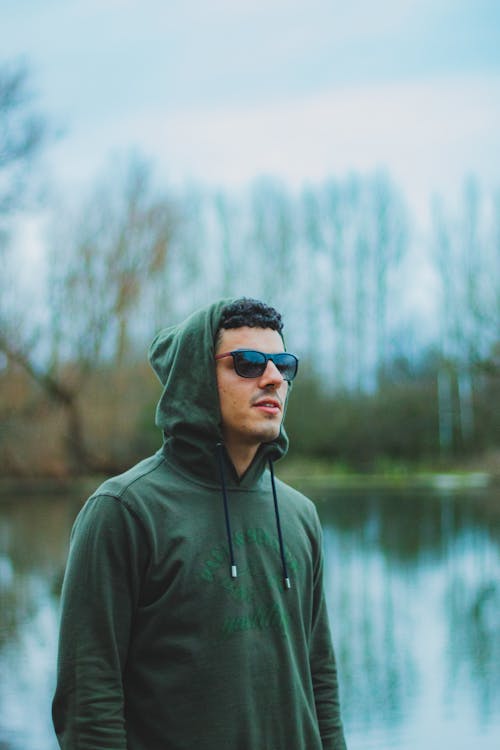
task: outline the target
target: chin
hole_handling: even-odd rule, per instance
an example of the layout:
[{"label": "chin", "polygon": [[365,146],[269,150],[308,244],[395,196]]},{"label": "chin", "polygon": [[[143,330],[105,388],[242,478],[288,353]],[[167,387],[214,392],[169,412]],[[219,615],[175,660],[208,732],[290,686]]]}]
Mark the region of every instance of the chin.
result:
[{"label": "chin", "polygon": [[278,427],[277,428],[267,431],[260,436],[260,442],[265,443],[273,442],[275,440],[279,437],[281,429],[282,428]]}]

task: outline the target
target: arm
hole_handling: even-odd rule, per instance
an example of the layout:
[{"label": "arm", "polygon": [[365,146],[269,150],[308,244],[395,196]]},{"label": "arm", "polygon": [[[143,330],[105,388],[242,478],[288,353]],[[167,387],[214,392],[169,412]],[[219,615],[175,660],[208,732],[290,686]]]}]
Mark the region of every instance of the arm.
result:
[{"label": "arm", "polygon": [[317,557],[314,574],[313,615],[310,645],[310,665],[314,691],[317,717],[324,750],[346,750],[346,746],[341,719],[338,684],[336,664],[324,594],[323,579],[323,568],[322,535],[318,519],[317,546]]},{"label": "arm", "polygon": [[125,725],[122,676],[131,635],[133,617],[140,591],[140,575],[145,565],[145,544],[136,520],[117,498],[103,495],[90,499],[79,516],[73,529],[62,594],[60,634],[56,691],[53,704],[53,720],[60,747],[67,750],[126,750],[127,745]]}]

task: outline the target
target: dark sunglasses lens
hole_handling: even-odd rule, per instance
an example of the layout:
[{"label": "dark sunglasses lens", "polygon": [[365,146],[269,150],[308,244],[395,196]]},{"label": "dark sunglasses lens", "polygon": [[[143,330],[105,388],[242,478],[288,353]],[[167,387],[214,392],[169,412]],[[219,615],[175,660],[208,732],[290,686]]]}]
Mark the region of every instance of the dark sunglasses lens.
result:
[{"label": "dark sunglasses lens", "polygon": [[238,375],[249,378],[260,377],[263,373],[267,364],[266,359],[263,354],[257,351],[248,350],[246,351],[238,352],[233,355],[235,369]]},{"label": "dark sunglasses lens", "polygon": [[250,378],[261,377],[265,370],[267,365],[267,360],[271,359],[285,380],[290,381],[296,377],[298,361],[294,355],[287,353],[279,353],[266,357],[262,352],[251,350],[243,350],[245,351],[235,352],[233,356],[235,371],[242,377]]},{"label": "dark sunglasses lens", "polygon": [[285,380],[289,381],[293,380],[296,374],[298,362],[295,356],[288,353],[283,353],[281,354],[273,355],[272,360]]}]

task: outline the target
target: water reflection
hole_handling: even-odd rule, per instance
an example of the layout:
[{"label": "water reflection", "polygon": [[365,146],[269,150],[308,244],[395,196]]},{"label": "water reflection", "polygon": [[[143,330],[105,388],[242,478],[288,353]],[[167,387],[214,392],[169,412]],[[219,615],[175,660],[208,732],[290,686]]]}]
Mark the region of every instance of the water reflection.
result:
[{"label": "water reflection", "polygon": [[[350,750],[440,750],[444,748],[490,750],[500,747],[500,517],[497,498],[487,493],[462,497],[450,495],[322,492],[316,494],[325,532],[326,588],[340,671],[344,714]],[[69,529],[81,501],[62,498],[22,498],[0,504],[0,750],[56,750],[50,719],[50,703],[54,682],[58,597],[67,548]]]},{"label": "water reflection", "polygon": [[352,748],[478,748],[490,750],[500,747],[500,545],[500,519],[490,496],[391,495],[374,493],[322,497],[319,506],[325,528],[325,548],[328,568],[327,595],[342,681],[344,714]]},{"label": "water reflection", "polygon": [[58,608],[58,595],[66,557],[68,530],[77,506],[64,500],[30,497],[8,502],[3,499],[0,508],[0,749],[8,750],[51,750],[57,746],[50,723],[50,704],[55,675],[55,660]]}]

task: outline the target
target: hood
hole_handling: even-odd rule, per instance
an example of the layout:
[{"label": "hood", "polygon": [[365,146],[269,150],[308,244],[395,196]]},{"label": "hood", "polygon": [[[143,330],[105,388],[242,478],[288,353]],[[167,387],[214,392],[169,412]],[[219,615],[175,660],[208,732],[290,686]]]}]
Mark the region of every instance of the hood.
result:
[{"label": "hood", "polygon": [[[218,482],[218,470],[216,446],[223,441],[215,365],[215,341],[223,308],[235,300],[230,298],[220,300],[195,312],[180,324],[161,330],[153,341],[149,351],[149,360],[163,387],[163,392],[156,410],[156,424],[164,433],[164,453],[174,457],[175,461],[188,472],[211,482]],[[241,485],[254,482],[261,475],[269,458],[274,461],[285,455],[288,447],[288,439],[282,425],[279,437],[271,443],[262,444],[251,466],[240,480],[226,454],[228,480]]]}]

